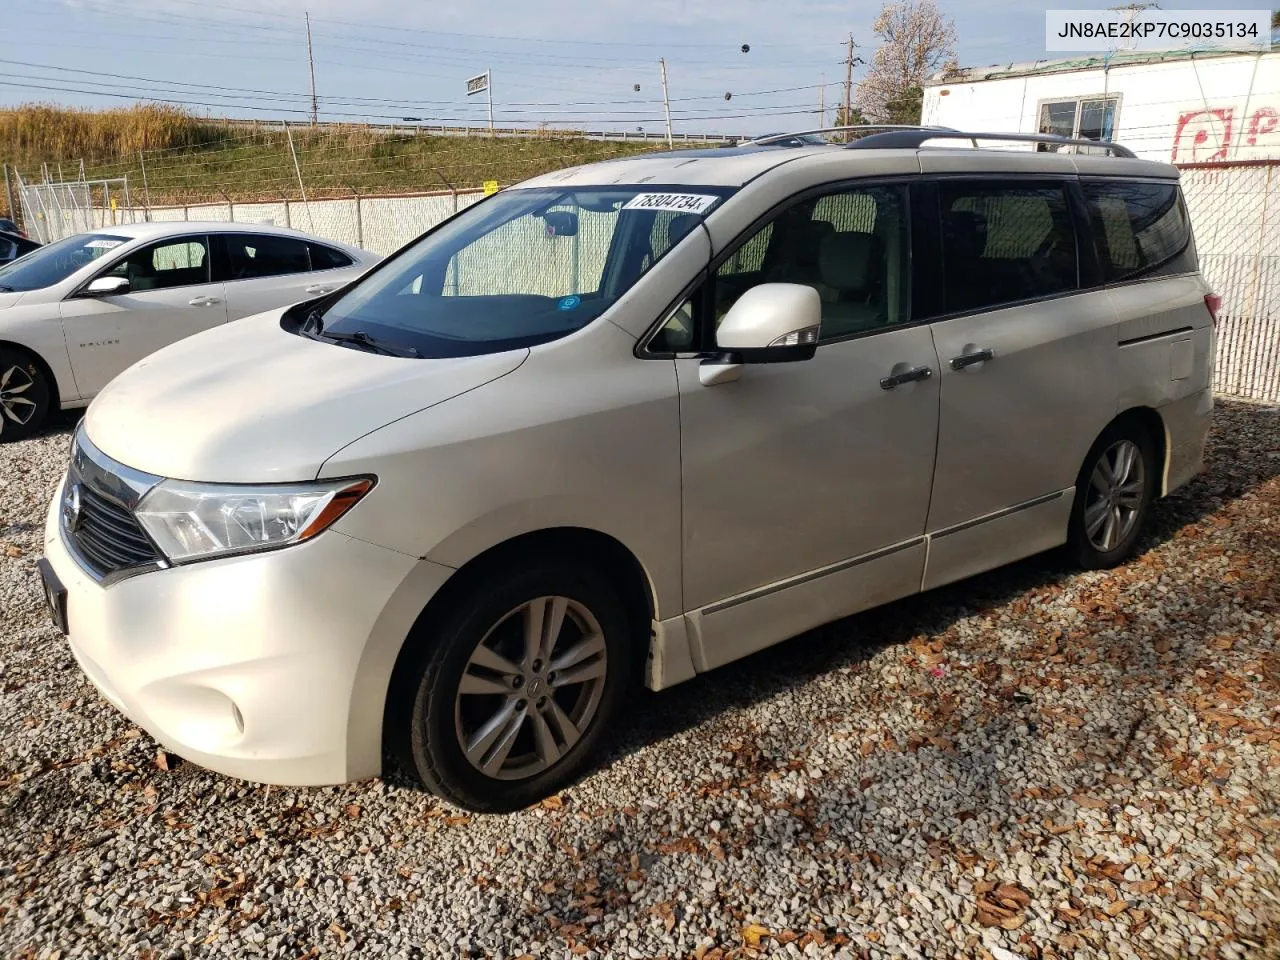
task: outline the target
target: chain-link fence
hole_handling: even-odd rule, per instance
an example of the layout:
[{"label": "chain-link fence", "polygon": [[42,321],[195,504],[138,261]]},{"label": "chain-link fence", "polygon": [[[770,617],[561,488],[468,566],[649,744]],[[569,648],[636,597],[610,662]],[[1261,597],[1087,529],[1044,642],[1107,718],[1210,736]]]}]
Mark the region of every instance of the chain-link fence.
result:
[{"label": "chain-link fence", "polygon": [[[115,212],[127,222],[146,220],[158,222],[189,221],[264,223],[293,228],[324,238],[345,242],[384,255],[394,251],[455,212],[483,197],[483,191],[476,190],[410,196],[360,197],[306,201],[288,200],[269,202],[224,202],[143,208],[138,206]],[[104,211],[98,210],[98,227]]]},{"label": "chain-link fence", "polygon": [[132,209],[127,178],[107,180],[83,180],[56,182],[27,183],[17,176],[17,189],[24,224],[29,234],[42,244],[116,223],[134,222],[135,215]]},{"label": "chain-link fence", "polygon": [[1182,182],[1194,228],[1203,274],[1223,300],[1218,326],[1218,344],[1214,386],[1221,393],[1280,403],[1280,160],[1231,163],[1195,164],[1182,167]]}]

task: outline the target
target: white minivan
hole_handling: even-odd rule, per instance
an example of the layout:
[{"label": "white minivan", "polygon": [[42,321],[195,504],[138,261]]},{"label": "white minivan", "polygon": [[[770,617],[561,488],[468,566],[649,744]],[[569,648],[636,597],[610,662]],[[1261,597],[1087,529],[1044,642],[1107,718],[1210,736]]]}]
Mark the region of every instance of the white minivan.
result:
[{"label": "white minivan", "polygon": [[1150,505],[1199,471],[1212,405],[1215,297],[1202,280],[1176,170],[1111,145],[1059,141],[1077,152],[998,149],[935,129],[873,132],[845,146],[784,136],[738,148],[680,151],[590,164],[538,177],[467,208],[387,259],[348,289],[188,338],[133,365],[96,397],[74,437],[69,471],[49,510],[42,574],[51,609],[81,667],[109,700],[173,752],[227,775],[280,784],[326,784],[379,775],[387,748],[442,797],[471,810],[510,810],[532,802],[578,777],[637,682],[659,691],[825,622],[1059,546],[1087,568],[1115,566],[1136,551]]}]

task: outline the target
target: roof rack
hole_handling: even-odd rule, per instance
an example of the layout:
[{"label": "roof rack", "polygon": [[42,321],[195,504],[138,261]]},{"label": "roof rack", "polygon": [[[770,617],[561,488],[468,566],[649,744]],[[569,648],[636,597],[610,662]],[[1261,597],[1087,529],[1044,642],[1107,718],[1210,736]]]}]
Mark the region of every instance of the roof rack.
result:
[{"label": "roof rack", "polygon": [[834,126],[766,135],[745,142],[754,145],[770,145],[805,136],[830,133],[869,131],[903,132],[930,131],[957,133],[953,128],[936,126],[885,124],[863,124],[857,125]]},{"label": "roof rack", "polygon": [[846,144],[847,149],[916,149],[929,140],[938,139],[953,139],[970,140],[977,149],[979,140],[1043,143],[1085,147],[1105,150],[1113,156],[1131,159],[1138,159],[1131,149],[1109,141],[1100,141],[1067,138],[1048,134],[1020,134],[964,132],[940,128],[915,127],[874,133]]}]

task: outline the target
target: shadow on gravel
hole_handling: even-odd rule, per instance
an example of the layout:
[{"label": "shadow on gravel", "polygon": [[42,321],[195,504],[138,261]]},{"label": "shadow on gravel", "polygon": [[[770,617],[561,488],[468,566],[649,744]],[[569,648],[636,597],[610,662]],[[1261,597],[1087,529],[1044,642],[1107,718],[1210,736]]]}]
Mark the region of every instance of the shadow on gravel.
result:
[{"label": "shadow on gravel", "polygon": [[[961,618],[999,608],[1038,588],[1061,584],[1077,574],[1057,552],[1038,555],[969,579],[828,624],[713,671],[663,693],[643,692],[611,757],[603,758],[602,764],[693,727],[727,711],[747,707],[831,672],[858,666],[886,647],[905,644],[918,635],[940,635]],[[1180,532],[1280,474],[1280,456],[1267,454],[1265,437],[1280,438],[1280,410],[1218,398],[1206,456],[1206,471],[1172,495],[1155,504],[1138,559]],[[1245,449],[1252,439],[1255,449]]]}]

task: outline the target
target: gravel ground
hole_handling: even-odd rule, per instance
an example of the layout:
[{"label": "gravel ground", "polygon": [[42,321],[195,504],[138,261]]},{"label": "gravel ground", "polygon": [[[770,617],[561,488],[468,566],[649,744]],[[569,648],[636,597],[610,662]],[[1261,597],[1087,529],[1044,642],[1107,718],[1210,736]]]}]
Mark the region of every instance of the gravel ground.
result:
[{"label": "gravel ground", "polygon": [[44,509],[64,464],[68,430],[0,449],[0,730],[0,955],[7,957],[698,957],[757,957],[1280,957],[1280,651],[1280,528],[1280,410],[1219,401],[1207,474],[1159,506],[1144,555],[1117,572],[1072,575],[1042,557],[816,631],[661,695],[643,694],[612,756],[581,784],[537,808],[506,817],[466,817],[405,785],[378,781],[327,789],[269,789],[223,779],[165,756],[93,691],[48,623],[35,575]]}]

